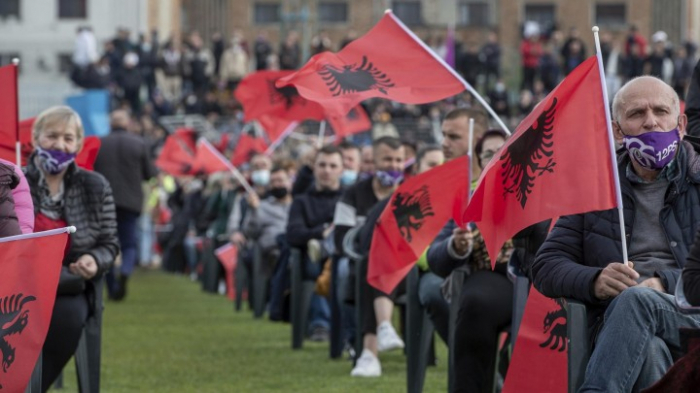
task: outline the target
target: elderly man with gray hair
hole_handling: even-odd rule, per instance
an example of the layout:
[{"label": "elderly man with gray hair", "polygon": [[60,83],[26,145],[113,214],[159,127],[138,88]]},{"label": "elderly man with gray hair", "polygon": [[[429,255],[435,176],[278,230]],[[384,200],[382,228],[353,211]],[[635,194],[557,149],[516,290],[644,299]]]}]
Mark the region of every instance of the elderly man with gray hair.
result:
[{"label": "elderly man with gray hair", "polygon": [[546,296],[574,298],[587,304],[591,341],[594,345],[580,392],[630,392],[647,388],[661,378],[679,355],[680,346],[679,327],[700,327],[700,316],[682,314],[675,308],[673,293],[700,222],[700,146],[693,138],[684,138],[687,124],[686,116],[680,113],[679,98],[672,88],[658,78],[646,76],[633,79],[620,89],[613,101],[613,127],[616,140],[625,147],[618,155],[618,160],[629,261],[622,260],[619,216],[616,209],[561,217],[540,249],[532,268],[532,278],[537,289]]}]

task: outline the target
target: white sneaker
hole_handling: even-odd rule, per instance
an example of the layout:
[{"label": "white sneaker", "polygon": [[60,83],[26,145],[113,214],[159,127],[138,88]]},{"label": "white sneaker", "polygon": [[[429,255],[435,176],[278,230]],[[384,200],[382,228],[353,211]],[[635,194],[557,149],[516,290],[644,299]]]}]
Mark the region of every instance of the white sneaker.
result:
[{"label": "white sneaker", "polygon": [[403,349],[405,345],[402,339],[398,335],[393,327],[389,321],[385,321],[378,326],[377,331],[378,351],[383,352],[396,349]]},{"label": "white sneaker", "polygon": [[351,372],[351,376],[356,377],[377,377],[381,376],[381,365],[378,358],[370,351],[366,349],[364,349],[361,356],[358,358],[355,366]]}]

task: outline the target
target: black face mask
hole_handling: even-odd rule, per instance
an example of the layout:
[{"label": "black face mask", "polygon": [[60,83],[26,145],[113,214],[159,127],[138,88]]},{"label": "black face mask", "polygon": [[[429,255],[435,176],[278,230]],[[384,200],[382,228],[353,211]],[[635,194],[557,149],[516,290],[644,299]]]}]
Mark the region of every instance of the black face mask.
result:
[{"label": "black face mask", "polygon": [[274,198],[279,199],[284,198],[289,192],[288,188],[282,187],[278,187],[276,188],[272,188],[270,189],[270,193]]}]

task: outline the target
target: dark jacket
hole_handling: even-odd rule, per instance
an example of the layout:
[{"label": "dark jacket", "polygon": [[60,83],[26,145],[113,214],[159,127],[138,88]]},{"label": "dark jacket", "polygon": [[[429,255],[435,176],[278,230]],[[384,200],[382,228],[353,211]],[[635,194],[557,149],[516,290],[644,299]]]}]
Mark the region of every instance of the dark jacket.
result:
[{"label": "dark jacket", "polygon": [[6,164],[0,163],[0,237],[4,237],[18,235],[22,234],[15,209],[15,205],[12,191],[19,183],[19,178],[15,172],[14,168]]},{"label": "dark jacket", "polygon": [[114,201],[118,208],[138,213],[142,211],[143,200],[142,181],[152,178],[156,173],[150,158],[149,147],[142,137],[133,134],[121,129],[116,129],[100,140],[102,144],[94,165],[95,170],[103,175],[109,182],[114,193]]},{"label": "dark jacket", "polygon": [[688,118],[687,134],[694,136],[700,137],[700,60],[695,66],[687,93],[685,99],[685,113]]},{"label": "dark jacket", "polygon": [[[111,188],[106,179],[98,173],[82,170],[73,163],[68,168],[64,178],[64,208],[63,217],[69,226],[75,226],[77,231],[70,236],[70,249],[63,262],[64,267],[74,262],[82,255],[89,254],[97,261],[99,276],[111,267],[119,250],[119,244],[117,234],[116,212]],[[39,184],[41,176],[39,170],[34,163],[32,154],[24,171],[31,191],[35,214],[39,212],[40,207]]]},{"label": "dark jacket", "polygon": [[700,306],[700,230],[696,235],[695,241],[690,251],[688,259],[682,274],[684,294],[689,303],[695,306]]},{"label": "dark jacket", "polygon": [[[561,217],[540,249],[532,266],[532,276],[535,287],[544,295],[550,297],[570,297],[584,302],[588,305],[589,327],[594,327],[610,301],[601,301],[595,298],[593,291],[594,282],[603,268],[612,262],[622,262],[621,242],[617,209]],[[700,147],[696,138],[685,137],[677,156],[678,172],[670,183],[660,215],[660,221],[679,269],[658,270],[655,275],[660,278],[667,293],[673,293],[681,268],[685,265],[694,236],[700,225],[700,156],[697,151]],[[635,216],[635,197],[629,181],[625,175],[629,160],[627,153],[620,153],[619,166],[627,242],[629,248]]]},{"label": "dark jacket", "polygon": [[305,250],[307,242],[312,239],[322,239],[323,231],[332,223],[335,210],[335,206],[342,193],[342,189],[332,191],[326,190],[320,191],[314,187],[302,194],[295,197],[290,208],[289,217],[287,225],[287,241],[291,247],[297,247]]}]

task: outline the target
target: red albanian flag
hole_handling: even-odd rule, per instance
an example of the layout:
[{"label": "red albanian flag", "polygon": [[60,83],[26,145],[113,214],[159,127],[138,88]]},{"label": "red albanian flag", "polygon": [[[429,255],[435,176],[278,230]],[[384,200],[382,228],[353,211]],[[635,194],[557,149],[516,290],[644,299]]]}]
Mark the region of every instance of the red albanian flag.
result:
[{"label": "red albanian flag", "polygon": [[536,392],[549,393],[562,393],[567,391],[568,382],[567,333],[567,314],[562,299],[551,299],[543,296],[533,286],[529,293],[522,322],[515,345],[513,354],[502,393]]},{"label": "red albanian flag", "polygon": [[99,137],[95,136],[89,136],[84,139],[83,147],[76,157],[76,164],[80,167],[90,171],[94,170],[94,163],[99,152],[101,145],[101,141]]},{"label": "red albanian flag", "polygon": [[[13,149],[18,137],[17,133],[18,117],[18,103],[17,80],[17,66],[13,65],[0,67],[0,139],[3,145],[11,144]],[[16,158],[14,155],[11,161],[15,162]]]},{"label": "red albanian flag", "polygon": [[592,56],[574,70],[521,122],[516,131],[486,167],[463,217],[465,222],[474,221],[483,235],[492,263],[503,243],[521,230],[535,223],[555,217],[592,211],[610,209],[616,206],[615,188],[600,76],[596,57]]},{"label": "red albanian flag", "polygon": [[194,165],[195,171],[200,172],[200,171],[209,174],[224,171],[231,171],[233,168],[231,163],[209,142],[205,138],[200,138],[197,147],[197,151],[195,156]]},{"label": "red albanian flag", "polygon": [[328,121],[335,133],[337,140],[362,132],[370,130],[372,126],[372,124],[365,110],[359,105],[352,109],[344,116],[335,116],[331,115],[328,117]]},{"label": "red albanian flag", "polygon": [[411,104],[419,104],[433,102],[461,93],[465,88],[455,73],[404,25],[391,12],[387,12],[381,20],[364,36],[353,41],[337,53],[324,52],[314,56],[296,73],[282,78],[277,82],[277,86],[295,85],[301,96],[319,103],[331,114],[340,116],[344,115],[362,101],[369,98],[378,97]]},{"label": "red albanian flag", "polygon": [[267,135],[272,145],[281,138],[284,138],[296,128],[299,123],[297,121],[280,118],[269,115],[264,115],[257,120]]},{"label": "red albanian flag", "polygon": [[277,79],[293,74],[295,71],[285,71],[259,71],[248,75],[240,82],[234,94],[236,98],[242,105],[244,109],[245,121],[251,121],[259,118],[264,115],[269,115],[290,120],[302,120],[309,119],[322,120],[324,116],[323,108],[318,104],[301,97],[294,86],[276,87]]},{"label": "red albanian flag", "polygon": [[238,251],[236,246],[229,243],[215,250],[215,254],[224,268],[226,275],[226,285],[227,295],[230,300],[235,300],[235,271],[237,264],[237,255]]},{"label": "red albanian flag", "polygon": [[[35,118],[31,118],[20,121],[19,125],[20,141],[21,145],[20,152],[22,162],[22,166],[26,166],[26,160],[33,151],[32,138],[32,129]],[[16,163],[16,152],[14,130],[13,132],[12,137],[6,137],[1,130],[0,133],[0,158]],[[0,92],[2,91],[2,87],[0,87]]]},{"label": "red albanian flag", "polygon": [[234,166],[239,166],[249,161],[254,154],[262,154],[267,150],[268,146],[263,138],[250,136],[249,134],[241,134],[237,142],[231,161]]},{"label": "red albanian flag", "polygon": [[2,333],[2,372],[0,372],[0,385],[3,392],[24,392],[43,346],[51,319],[64,250],[68,240],[67,228],[62,229],[4,238],[0,240],[0,276],[3,284],[0,288],[0,326]]},{"label": "red albanian flag", "polygon": [[386,208],[382,213],[374,230],[369,257],[368,282],[376,288],[385,293],[390,293],[411,269],[413,265],[450,218],[460,217],[468,196],[468,158],[464,156],[417,175],[406,181],[394,192]]},{"label": "red albanian flag", "polygon": [[180,138],[176,135],[171,135],[166,138],[165,143],[155,163],[156,166],[163,171],[176,176],[192,174],[194,163],[194,155],[190,150],[189,146]]}]

